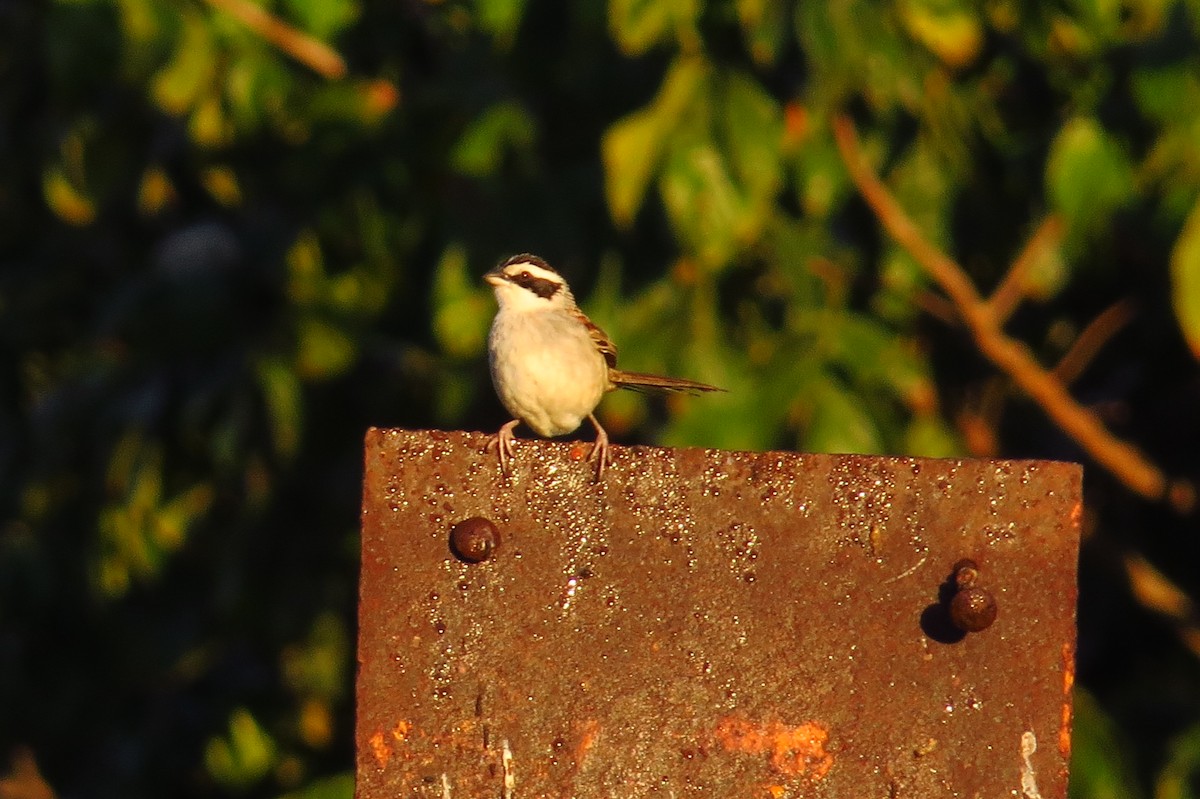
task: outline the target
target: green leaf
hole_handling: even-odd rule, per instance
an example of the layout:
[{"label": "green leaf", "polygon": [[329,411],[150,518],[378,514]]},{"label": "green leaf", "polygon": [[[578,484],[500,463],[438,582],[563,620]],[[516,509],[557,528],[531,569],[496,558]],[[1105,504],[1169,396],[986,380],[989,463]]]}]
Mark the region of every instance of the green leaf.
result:
[{"label": "green leaf", "polygon": [[601,146],[605,172],[606,195],[610,211],[616,224],[623,227],[629,226],[641,205],[647,188],[665,153],[668,142],[701,91],[707,72],[704,62],[697,59],[684,58],[676,60],[668,71],[657,95],[651,105],[616,122],[604,134]]},{"label": "green leaf", "polygon": [[983,44],[983,27],[974,4],[949,0],[905,0],[898,4],[899,19],[907,32],[948,66],[957,69],[969,66],[978,56]]},{"label": "green leaf", "polygon": [[1170,266],[1172,301],[1177,321],[1194,356],[1200,360],[1200,200],[1197,200],[1180,234],[1176,240],[1171,255]]},{"label": "green leaf", "polygon": [[755,237],[771,214],[773,202],[783,183],[781,143],[783,135],[782,118],[778,104],[757,82],[745,74],[735,73],[725,82],[719,118],[727,142],[730,161],[734,171],[752,202],[753,218],[743,220],[740,226],[743,240]]},{"label": "green leaf", "polygon": [[183,31],[171,62],[155,76],[152,85],[152,94],[157,104],[169,113],[180,116],[190,111],[211,88],[215,75],[217,54],[210,28],[200,16],[194,13],[186,13],[183,17]]},{"label": "green leaf", "polygon": [[1168,759],[1158,777],[1155,792],[1155,799],[1197,799],[1200,795],[1200,725],[1193,724],[1170,742]]},{"label": "green leaf", "polygon": [[489,32],[496,38],[501,46],[506,48],[511,45],[519,27],[525,11],[527,0],[475,0],[476,14],[480,27]]},{"label": "green leaf", "polygon": [[275,743],[271,737],[259,724],[250,712],[244,708],[238,708],[231,714],[228,737],[213,737],[208,743],[205,750],[205,764],[210,775],[216,782],[229,788],[242,789],[252,786],[268,774],[277,757]]},{"label": "green leaf", "polygon": [[492,314],[490,293],[479,281],[468,275],[466,253],[460,246],[454,245],[447,248],[436,268],[433,289],[433,327],[435,336],[442,350],[453,357],[463,359],[476,357],[483,351]]},{"label": "green leaf", "polygon": [[299,790],[282,795],[277,799],[353,799],[355,784],[355,775],[351,772],[346,772],[313,783]]},{"label": "green leaf", "polygon": [[748,50],[756,64],[763,66],[769,66],[774,64],[784,44],[788,31],[787,4],[781,0],[736,0],[736,9]]},{"label": "green leaf", "polygon": [[677,235],[705,266],[714,271],[729,263],[738,249],[742,223],[749,205],[733,182],[720,151],[713,144],[703,143],[672,153],[660,179],[660,191],[670,219]]},{"label": "green leaf", "polygon": [[1133,198],[1135,191],[1133,170],[1122,148],[1107,133],[1096,119],[1089,117],[1075,117],[1062,127],[1051,147],[1046,169],[1046,188],[1053,206],[1063,214],[1069,230],[1082,235],[1103,227],[1115,211]]},{"label": "green leaf", "polygon": [[359,15],[359,7],[356,0],[287,0],[287,5],[293,16],[298,19],[305,30],[324,41],[329,41],[356,20]]},{"label": "green leaf", "polygon": [[904,453],[915,457],[948,458],[962,456],[964,448],[957,434],[940,416],[930,414],[915,417],[905,429],[903,447]]},{"label": "green leaf", "polygon": [[1142,796],[1134,770],[1128,745],[1121,737],[1115,723],[1102,709],[1091,694],[1077,685],[1075,688],[1069,794],[1072,799],[1138,799]]},{"label": "green leaf", "polygon": [[627,55],[641,55],[656,45],[674,38],[678,39],[687,51],[694,50],[699,44],[699,35],[696,26],[701,4],[699,0],[609,0],[609,27],[617,43]]},{"label": "green leaf", "polygon": [[536,130],[534,122],[524,109],[515,103],[506,102],[494,105],[473,121],[463,133],[454,147],[451,158],[454,168],[464,174],[479,178],[490,176],[496,173],[502,165],[504,156],[509,151],[528,152],[536,140]]},{"label": "green leaf", "polygon": [[1131,77],[1132,90],[1140,111],[1147,116],[1160,122],[1170,122],[1189,123],[1200,118],[1200,65],[1193,59],[1187,62],[1162,68],[1145,67],[1135,71]]},{"label": "green leaf", "polygon": [[303,406],[300,381],[294,371],[280,359],[268,358],[259,362],[257,369],[257,376],[267,413],[267,419],[276,453],[288,460],[297,453],[300,441]]},{"label": "green leaf", "polygon": [[803,434],[803,450],[813,452],[863,454],[872,454],[884,451],[882,436],[875,422],[865,408],[861,397],[842,386],[836,379],[830,377],[816,386],[811,398],[812,412]]},{"label": "green leaf", "polygon": [[357,344],[354,338],[345,331],[328,321],[310,315],[299,322],[297,329],[298,337],[296,359],[296,370],[303,378],[311,380],[325,380],[344,373],[357,357]]}]

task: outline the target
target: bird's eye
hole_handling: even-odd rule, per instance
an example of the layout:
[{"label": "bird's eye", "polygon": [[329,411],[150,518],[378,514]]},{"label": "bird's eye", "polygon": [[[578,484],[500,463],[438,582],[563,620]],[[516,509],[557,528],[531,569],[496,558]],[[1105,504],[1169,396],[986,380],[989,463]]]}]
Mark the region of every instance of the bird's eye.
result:
[{"label": "bird's eye", "polygon": [[528,280],[533,276],[527,271],[523,271],[519,274],[519,278],[523,280]]}]

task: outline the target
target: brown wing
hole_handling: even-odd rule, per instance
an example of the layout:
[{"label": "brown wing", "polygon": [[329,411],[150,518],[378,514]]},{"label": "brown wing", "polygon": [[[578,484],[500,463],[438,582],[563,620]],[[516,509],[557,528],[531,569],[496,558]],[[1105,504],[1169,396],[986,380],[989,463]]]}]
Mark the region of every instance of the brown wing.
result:
[{"label": "brown wing", "polygon": [[605,359],[610,370],[615,368],[617,359],[617,348],[605,332],[596,325],[577,308],[571,308],[571,314],[585,326],[592,340]]}]

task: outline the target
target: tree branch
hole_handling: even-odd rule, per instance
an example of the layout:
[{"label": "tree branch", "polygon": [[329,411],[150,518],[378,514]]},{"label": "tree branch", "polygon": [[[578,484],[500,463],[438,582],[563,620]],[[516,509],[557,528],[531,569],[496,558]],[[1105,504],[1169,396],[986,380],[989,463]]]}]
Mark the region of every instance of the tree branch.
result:
[{"label": "tree branch", "polygon": [[347,73],[346,64],[339,54],[324,43],[289,25],[248,0],[206,0],[210,5],[227,13],[292,57],[326,78],[333,80],[343,78]]},{"label": "tree branch", "polygon": [[1052,214],[1042,221],[989,299],[988,304],[992,315],[1000,327],[1007,320],[1022,298],[1024,290],[1024,280],[1031,268],[1043,257],[1047,250],[1057,247],[1063,237],[1064,227],[1061,217]]},{"label": "tree branch", "polygon": [[1154,500],[1166,500],[1181,512],[1189,512],[1195,504],[1195,493],[1185,481],[1171,485],[1163,472],[1136,447],[1114,436],[1095,415],[1079,404],[1053,374],[1038,363],[1024,344],[1007,336],[1003,331],[989,304],[983,300],[973,284],[959,265],[927,240],[866,162],[854,125],[845,115],[839,115],[833,121],[833,131],[841,157],[854,183],[885,229],[941,287],[955,306],[973,335],[980,352],[1007,375],[1045,411],[1047,415],[1097,462],[1135,493]]}]

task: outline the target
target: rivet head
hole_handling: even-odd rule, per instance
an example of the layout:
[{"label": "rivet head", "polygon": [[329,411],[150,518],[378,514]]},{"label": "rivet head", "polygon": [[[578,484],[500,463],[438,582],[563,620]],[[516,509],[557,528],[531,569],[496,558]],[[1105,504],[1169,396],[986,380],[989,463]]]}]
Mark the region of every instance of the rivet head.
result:
[{"label": "rivet head", "polygon": [[962,559],[955,563],[953,569],[953,578],[957,589],[961,591],[974,586],[979,577],[979,569],[978,565],[974,560],[968,559]]},{"label": "rivet head", "polygon": [[955,626],[966,632],[978,632],[988,628],[998,616],[998,607],[995,599],[990,592],[982,588],[972,586],[957,592],[950,602],[949,615]]},{"label": "rivet head", "polygon": [[450,551],[460,560],[467,563],[479,563],[490,559],[500,544],[500,534],[495,525],[488,519],[479,516],[466,519],[455,524],[451,529],[449,541]]}]

